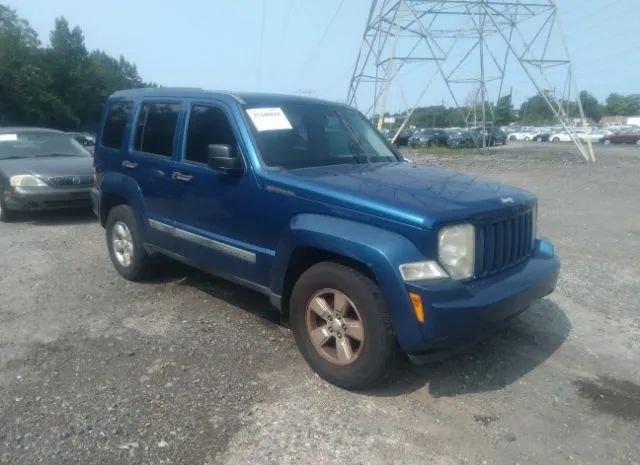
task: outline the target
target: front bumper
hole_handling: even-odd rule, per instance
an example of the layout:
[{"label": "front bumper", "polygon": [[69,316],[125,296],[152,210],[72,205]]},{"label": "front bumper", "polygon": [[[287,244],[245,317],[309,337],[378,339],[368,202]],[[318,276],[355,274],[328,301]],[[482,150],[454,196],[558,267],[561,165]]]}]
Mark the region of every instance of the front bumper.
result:
[{"label": "front bumper", "polygon": [[407,284],[408,292],[415,292],[421,296],[425,313],[425,321],[420,328],[422,335],[423,345],[409,348],[408,352],[418,356],[423,355],[428,356],[434,353],[454,351],[467,346],[490,335],[503,328],[511,320],[537,300],[552,292],[557,282],[560,264],[553,252],[553,248],[547,240],[537,240],[533,256],[526,262],[498,275],[466,283],[447,280]]},{"label": "front bumper", "polygon": [[87,208],[91,206],[90,187],[70,188],[36,187],[38,188],[11,188],[5,189],[2,193],[6,209],[13,211],[20,211],[24,212],[76,208]]}]

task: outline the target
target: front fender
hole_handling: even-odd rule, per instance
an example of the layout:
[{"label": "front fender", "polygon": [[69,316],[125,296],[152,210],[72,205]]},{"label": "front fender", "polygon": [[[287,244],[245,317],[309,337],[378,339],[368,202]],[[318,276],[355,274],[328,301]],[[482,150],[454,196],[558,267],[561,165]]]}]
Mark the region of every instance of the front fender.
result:
[{"label": "front fender", "polygon": [[311,247],[354,260],[366,266],[375,277],[381,289],[394,329],[403,349],[409,351],[423,344],[422,334],[413,313],[406,286],[399,273],[400,264],[424,259],[424,254],[417,249],[414,244],[403,236],[384,229],[350,220],[315,214],[302,214],[293,218],[289,229],[279,242],[270,279],[270,287],[275,294],[283,295],[284,280],[290,258],[298,247]]}]

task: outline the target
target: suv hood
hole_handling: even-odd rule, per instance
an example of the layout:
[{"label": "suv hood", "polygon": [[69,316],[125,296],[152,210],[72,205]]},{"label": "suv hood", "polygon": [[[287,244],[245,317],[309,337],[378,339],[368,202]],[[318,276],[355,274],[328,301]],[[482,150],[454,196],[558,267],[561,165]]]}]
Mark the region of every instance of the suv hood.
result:
[{"label": "suv hood", "polygon": [[465,220],[503,214],[510,215],[514,209],[519,210],[535,203],[535,196],[523,190],[485,179],[421,164],[398,162],[390,163],[351,165],[340,165],[299,169],[279,172],[272,180],[280,179],[284,185],[273,184],[282,189],[293,189],[293,194],[308,197],[314,200],[330,203],[423,228],[432,229],[439,224],[459,220]]}]

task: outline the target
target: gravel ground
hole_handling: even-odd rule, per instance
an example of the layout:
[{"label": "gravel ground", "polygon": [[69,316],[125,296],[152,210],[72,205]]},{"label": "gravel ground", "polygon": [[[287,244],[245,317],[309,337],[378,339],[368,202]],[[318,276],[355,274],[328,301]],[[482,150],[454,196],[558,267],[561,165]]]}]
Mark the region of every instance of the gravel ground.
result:
[{"label": "gravel ground", "polygon": [[598,164],[582,163],[568,145],[524,144],[499,148],[487,154],[442,157],[411,153],[413,159],[492,178],[526,188],[540,196],[540,232],[554,240],[563,264],[558,290],[519,317],[511,329],[451,360],[421,367],[402,362],[390,384],[373,391],[354,394],[327,384],[312,373],[298,353],[290,333],[263,297],[182,266],[170,267],[152,283],[132,284],[120,278],[109,262],[101,226],[88,214],[48,214],[0,225],[0,247],[3,263],[0,275],[0,464],[298,464],[565,464],[640,464],[640,323],[637,300],[640,293],[640,149],[636,147],[602,147]]}]

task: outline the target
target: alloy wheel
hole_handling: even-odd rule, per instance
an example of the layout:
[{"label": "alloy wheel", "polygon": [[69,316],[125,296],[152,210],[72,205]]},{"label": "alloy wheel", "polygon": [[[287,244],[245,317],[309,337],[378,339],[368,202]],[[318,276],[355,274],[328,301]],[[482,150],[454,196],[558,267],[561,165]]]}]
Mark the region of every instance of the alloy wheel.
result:
[{"label": "alloy wheel", "polygon": [[123,221],[118,221],[113,225],[112,240],[112,246],[116,260],[124,267],[129,267],[133,261],[134,247],[131,232],[128,226]]},{"label": "alloy wheel", "polygon": [[363,321],[357,308],[351,300],[343,293],[335,289],[328,288],[317,291],[308,302],[306,309],[306,327],[309,338],[317,352],[329,362],[339,365],[347,365],[352,363],[360,356],[365,342]]}]

